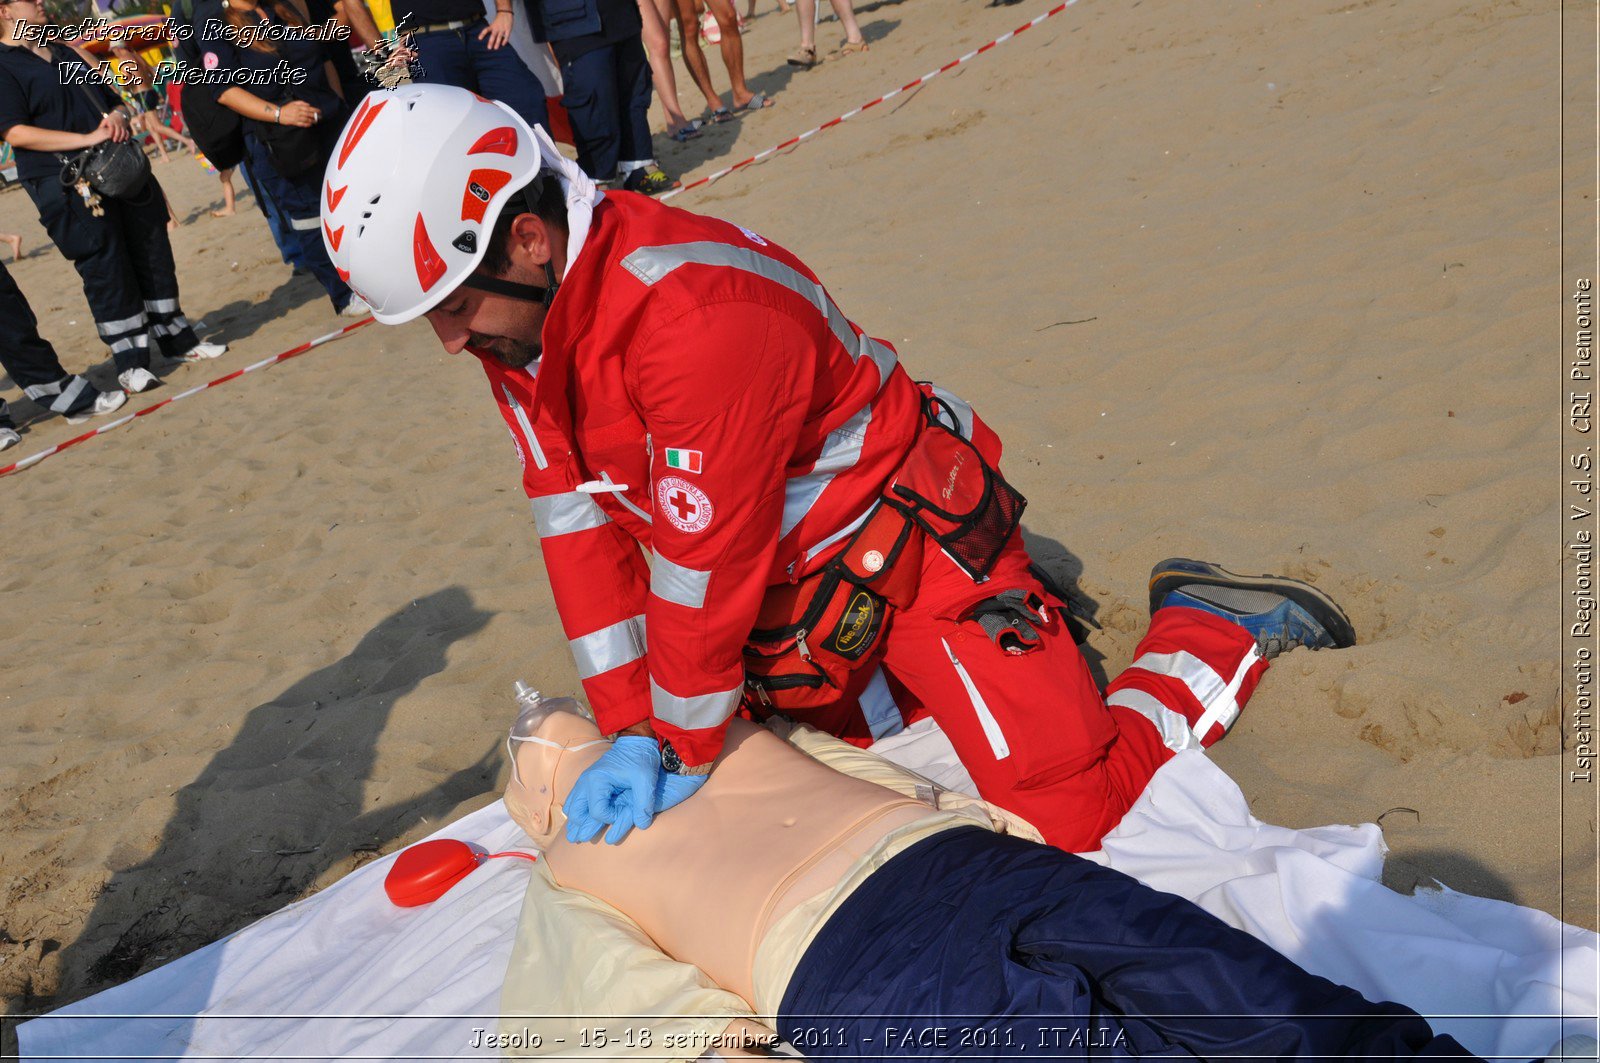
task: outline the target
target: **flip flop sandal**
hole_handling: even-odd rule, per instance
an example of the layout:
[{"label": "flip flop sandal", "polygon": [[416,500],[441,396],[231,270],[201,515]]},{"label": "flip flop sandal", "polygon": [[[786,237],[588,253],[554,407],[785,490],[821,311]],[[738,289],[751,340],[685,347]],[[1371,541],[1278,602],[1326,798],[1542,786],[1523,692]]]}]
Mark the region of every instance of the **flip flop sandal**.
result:
[{"label": "flip flop sandal", "polygon": [[669,132],[669,138],[678,143],[685,143],[701,136],[701,121],[694,118],[675,131]]},{"label": "flip flop sandal", "polygon": [[719,124],[730,121],[734,118],[734,113],[727,108],[723,107],[709,113],[704,120],[704,124]]},{"label": "flip flop sandal", "polygon": [[843,42],[840,51],[841,56],[847,56],[864,53],[870,50],[868,44],[864,40],[859,42],[851,42],[847,41]]},{"label": "flip flop sandal", "polygon": [[757,92],[744,104],[733,107],[731,113],[735,116],[740,116],[755,111],[761,110],[774,104],[765,92]]},{"label": "flip flop sandal", "polygon": [[787,63],[792,66],[807,69],[814,67],[821,62],[814,47],[807,48],[799,46],[787,59]]}]

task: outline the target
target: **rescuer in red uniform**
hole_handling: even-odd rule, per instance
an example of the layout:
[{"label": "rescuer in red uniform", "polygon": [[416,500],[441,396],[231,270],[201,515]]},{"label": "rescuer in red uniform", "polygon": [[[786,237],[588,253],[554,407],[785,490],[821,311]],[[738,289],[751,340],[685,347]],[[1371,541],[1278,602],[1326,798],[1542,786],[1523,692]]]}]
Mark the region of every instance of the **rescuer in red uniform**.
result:
[{"label": "rescuer in red uniform", "polygon": [[324,237],[336,266],[385,324],[427,316],[447,350],[478,357],[520,458],[555,599],[589,703],[613,748],[583,775],[565,806],[572,838],[621,837],[693,792],[713,768],[733,713],[782,711],[864,744],[925,713],[937,718],[984,797],[1031,820],[1052,843],[1070,850],[1094,849],[1175,749],[1210,744],[1231,725],[1276,651],[1353,643],[1349,622],[1327,596],[1293,580],[1238,577],[1206,562],[1166,561],[1151,575],[1152,622],[1135,661],[1101,696],[1066,624],[1064,603],[1033,574],[1017,527],[1024,500],[999,474],[1000,440],[962,400],[909,377],[893,348],[852,324],[801,260],[752,231],[625,193],[602,193],[508,108],[457,89],[425,84],[369,95],[346,129],[325,175]]}]

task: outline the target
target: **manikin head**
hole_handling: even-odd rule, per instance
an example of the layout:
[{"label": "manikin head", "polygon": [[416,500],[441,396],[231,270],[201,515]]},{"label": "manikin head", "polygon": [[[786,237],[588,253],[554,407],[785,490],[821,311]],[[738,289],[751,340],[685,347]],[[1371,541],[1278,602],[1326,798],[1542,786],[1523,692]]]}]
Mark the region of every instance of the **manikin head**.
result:
[{"label": "manikin head", "polygon": [[593,721],[559,705],[571,699],[539,702],[523,711],[511,731],[507,742],[512,764],[512,774],[503,797],[509,813],[540,849],[548,849],[566,826],[561,807],[576,777],[610,746]]},{"label": "manikin head", "polygon": [[448,352],[482,349],[516,369],[539,357],[541,327],[567,263],[568,229],[566,198],[562,182],[547,164],[563,162],[544,132],[530,127],[507,106],[450,86],[428,83],[369,93],[343,132],[326,169],[322,203],[323,237],[331,259],[342,278],[373,307],[375,319],[396,325],[426,315]]}]

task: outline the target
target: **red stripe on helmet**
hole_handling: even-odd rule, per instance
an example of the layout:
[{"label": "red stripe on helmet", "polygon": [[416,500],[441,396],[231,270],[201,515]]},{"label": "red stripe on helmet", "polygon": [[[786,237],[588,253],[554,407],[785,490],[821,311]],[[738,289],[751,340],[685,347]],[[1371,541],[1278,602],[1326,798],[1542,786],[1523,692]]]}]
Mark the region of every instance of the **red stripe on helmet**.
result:
[{"label": "red stripe on helmet", "polygon": [[494,153],[510,156],[517,154],[518,138],[516,130],[510,126],[502,126],[490,131],[479,138],[466,154]]},{"label": "red stripe on helmet", "polygon": [[329,211],[337,210],[338,206],[348,189],[348,185],[342,187],[337,190],[333,189],[330,181],[325,184],[327,207]]},{"label": "red stripe on helmet", "polygon": [[387,104],[387,100],[372,106],[370,97],[363,100],[360,107],[352,120],[338,158],[338,168],[343,168],[353,150],[364,136],[377,116]]},{"label": "red stripe on helmet", "polygon": [[413,240],[414,261],[418,279],[424,294],[436,285],[446,271],[447,267],[428,235],[423,218],[420,213],[416,217]]},{"label": "red stripe on helmet", "polygon": [[324,227],[328,242],[333,251],[338,252],[342,240],[342,236],[346,227],[342,226],[336,230],[331,229],[326,221],[324,221]]},{"label": "red stripe on helmet", "polygon": [[476,169],[470,174],[467,185],[463,192],[462,209],[461,216],[463,221],[482,223],[490,200],[511,180],[511,175],[505,171],[493,169]]}]

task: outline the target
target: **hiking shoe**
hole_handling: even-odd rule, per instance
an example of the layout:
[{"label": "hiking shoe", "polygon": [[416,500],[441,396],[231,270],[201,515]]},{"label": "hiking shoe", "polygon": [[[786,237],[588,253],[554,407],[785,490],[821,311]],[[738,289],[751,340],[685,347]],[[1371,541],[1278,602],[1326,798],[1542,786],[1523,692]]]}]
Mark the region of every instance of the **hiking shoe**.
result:
[{"label": "hiking shoe", "polygon": [[146,368],[135,368],[119,373],[117,378],[118,384],[126,393],[141,393],[156,387],[162,382]]},{"label": "hiking shoe", "polygon": [[352,294],[351,298],[344,307],[338,311],[338,316],[352,318],[358,318],[367,316],[372,313],[372,308],[361,296]]},{"label": "hiking shoe", "polygon": [[1347,616],[1329,596],[1302,581],[1268,575],[1253,577],[1237,575],[1211,563],[1179,558],[1159,562],[1152,571],[1149,583],[1151,612],[1164,607],[1181,606],[1199,609],[1241,626],[1255,638],[1262,657],[1269,660],[1299,645],[1312,649],[1349,647],[1355,644],[1355,632]]},{"label": "hiking shoe", "polygon": [[127,402],[127,394],[122,391],[107,391],[98,393],[91,404],[75,412],[65,415],[65,420],[70,424],[80,424],[93,417],[109,414],[121,408]]},{"label": "hiking shoe", "polygon": [[0,426],[0,452],[17,445],[21,443],[21,436],[14,428],[7,426]]},{"label": "hiking shoe", "polygon": [[651,165],[631,170],[624,179],[622,186],[624,190],[652,196],[680,187],[681,182],[669,176],[658,167]]},{"label": "hiking shoe", "polygon": [[227,345],[207,342],[200,342],[188,351],[178,356],[177,360],[184,362],[195,362],[219,357],[227,351]]}]

